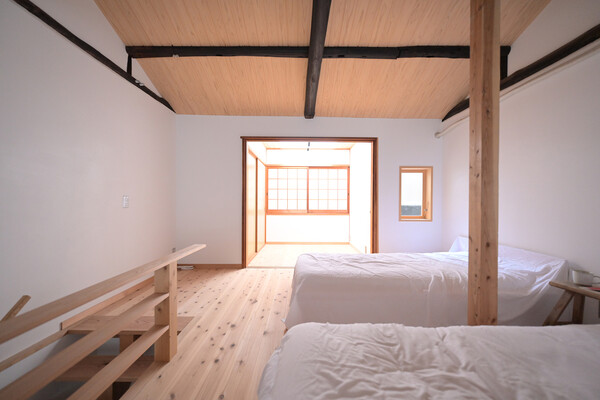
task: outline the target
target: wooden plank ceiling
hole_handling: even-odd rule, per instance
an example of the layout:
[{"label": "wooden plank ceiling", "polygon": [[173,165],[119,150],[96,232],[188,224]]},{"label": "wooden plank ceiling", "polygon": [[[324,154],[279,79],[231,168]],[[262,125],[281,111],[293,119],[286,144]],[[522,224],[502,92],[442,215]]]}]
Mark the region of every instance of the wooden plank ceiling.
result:
[{"label": "wooden plank ceiling", "polygon": [[[308,46],[310,39],[312,0],[95,0],[126,46]],[[230,57],[139,58],[140,64],[162,96],[181,114],[303,116],[307,58]],[[334,117],[414,118],[442,118],[454,105],[468,95],[469,64],[467,59],[423,58],[391,60],[357,59],[323,59],[315,115]],[[358,46],[469,45],[469,0],[332,0],[325,46]],[[501,0],[501,44],[510,46],[550,0]]]}]

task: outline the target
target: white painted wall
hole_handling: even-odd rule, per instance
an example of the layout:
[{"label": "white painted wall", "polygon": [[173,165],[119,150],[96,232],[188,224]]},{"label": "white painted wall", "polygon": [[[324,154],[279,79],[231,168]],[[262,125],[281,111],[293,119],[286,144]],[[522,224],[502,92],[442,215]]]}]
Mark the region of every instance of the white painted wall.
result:
[{"label": "white painted wall", "polygon": [[600,23],[600,0],[552,0],[518,38],[512,46],[508,59],[508,73],[510,74],[528,65],[560,47]]},{"label": "white painted wall", "polygon": [[[0,244],[1,263],[0,298],[2,316],[23,293],[33,296],[25,311],[95,283],[170,252],[175,236],[175,159],[175,118],[172,112],[77,48],[13,2],[0,0]],[[53,15],[66,26],[73,25],[99,33],[89,42],[100,47],[111,44],[112,30],[93,2],[64,1],[54,2],[47,1],[38,4],[56,6]],[[53,321],[27,336],[12,340],[0,347],[0,360],[58,329],[58,321]],[[0,375],[1,387],[36,362],[35,358],[10,368]],[[130,208],[121,208],[121,196],[127,194],[130,199]],[[70,12],[69,4],[76,7],[77,12]],[[109,42],[103,42],[102,28]]]},{"label": "white painted wall", "polygon": [[442,141],[433,138],[433,134],[439,125],[439,120],[417,120],[318,118],[311,120],[292,117],[231,117],[178,115],[176,119],[177,129],[177,247],[194,242],[208,243],[208,247],[200,254],[188,257],[187,261],[193,263],[214,263],[235,264],[241,262],[241,233],[242,193],[241,136],[337,136],[342,137],[379,136],[379,227],[381,252],[420,251],[440,251],[441,235],[442,199],[441,180],[434,178],[434,222],[399,222],[398,210],[399,182],[398,169],[400,165],[434,165],[434,173],[441,171],[442,155]]},{"label": "white painted wall", "polygon": [[[34,3],[73,33],[96,49],[120,67],[125,70],[127,65],[127,54],[123,43],[93,0],[38,0]],[[132,59],[132,75],[156,93],[157,91],[136,59]],[[11,0],[0,0],[3,3],[11,3]],[[46,31],[54,33],[49,27]]]},{"label": "white painted wall", "polygon": [[280,242],[324,242],[349,243],[349,215],[266,215],[266,231],[267,243]]},{"label": "white painted wall", "polygon": [[[599,255],[597,241],[600,235],[600,190],[597,184],[600,176],[600,135],[598,129],[600,118],[598,107],[600,102],[600,53],[595,55],[562,71],[515,92],[500,101],[499,239],[502,243],[567,258],[571,263],[600,274]],[[468,231],[468,119],[443,137],[444,147],[444,181],[443,190],[444,206],[443,247],[449,247],[456,235],[465,235]],[[536,31],[543,28],[548,32],[562,29],[563,25],[555,23],[555,16],[547,14],[548,19],[534,21]],[[567,8],[561,16],[566,28],[579,23],[577,19],[583,10]],[[538,36],[530,37],[525,33],[515,46],[536,46]],[[597,305],[588,305],[586,317],[588,321],[597,311]],[[599,2],[587,2],[590,14],[598,10]],[[596,23],[600,22],[600,15],[596,14]],[[553,2],[549,7],[560,8]],[[530,42],[521,44],[521,40]]]},{"label": "white painted wall", "polygon": [[371,154],[372,148],[371,143],[356,143],[350,150],[350,219],[349,223],[350,227],[350,243],[358,250],[363,253],[371,253],[371,224],[372,162]]}]

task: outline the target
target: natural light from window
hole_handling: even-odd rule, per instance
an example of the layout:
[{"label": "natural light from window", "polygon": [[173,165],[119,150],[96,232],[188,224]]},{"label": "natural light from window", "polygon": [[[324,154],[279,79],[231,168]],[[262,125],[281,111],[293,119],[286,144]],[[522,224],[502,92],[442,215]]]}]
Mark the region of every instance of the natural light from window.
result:
[{"label": "natural light from window", "polygon": [[401,177],[402,181],[402,194],[401,192],[402,215],[407,216],[419,216],[422,214],[423,192],[423,173],[415,172],[404,172]]}]

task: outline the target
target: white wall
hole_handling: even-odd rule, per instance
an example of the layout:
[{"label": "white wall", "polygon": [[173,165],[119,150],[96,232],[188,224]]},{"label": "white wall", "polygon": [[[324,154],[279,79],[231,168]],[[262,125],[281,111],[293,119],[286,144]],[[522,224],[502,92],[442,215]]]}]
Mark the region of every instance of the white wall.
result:
[{"label": "white wall", "polygon": [[596,25],[600,22],[600,0],[552,0],[518,38],[512,46],[508,59],[508,73],[510,74],[530,64],[579,36]]},{"label": "white wall", "polygon": [[370,143],[356,143],[350,150],[350,219],[349,223],[350,227],[350,243],[358,250],[363,253],[371,253],[371,225],[372,173],[372,147]]},{"label": "white wall", "polygon": [[442,141],[434,139],[433,134],[439,124],[439,120],[417,120],[318,118],[311,120],[292,117],[231,117],[178,115],[176,119],[177,129],[177,246],[181,247],[188,243],[207,243],[208,247],[200,254],[189,257],[186,261],[193,263],[210,263],[239,264],[241,260],[241,231],[242,195],[241,136],[337,136],[342,137],[379,136],[379,227],[381,252],[418,251],[440,251],[441,234],[442,200],[441,180],[434,178],[434,222],[398,222],[399,165],[434,165],[434,173],[441,171]]},{"label": "white wall", "polygon": [[349,243],[349,215],[266,215],[266,231],[267,243],[280,242],[318,242]]},{"label": "white wall", "polygon": [[[596,183],[600,177],[600,143],[598,106],[600,99],[600,54],[596,55],[557,74],[537,83],[501,102],[500,116],[499,218],[500,242],[542,251],[567,258],[571,261],[600,273],[597,239],[600,235],[600,210],[596,206],[600,201],[600,189]],[[443,137],[444,145],[444,211],[443,243],[446,248],[458,234],[467,234],[468,227],[468,121]]]},{"label": "white wall", "polygon": [[[562,71],[515,92],[500,102],[499,233],[499,242],[566,258],[572,263],[600,274],[599,257],[597,240],[600,236],[600,189],[597,184],[600,174],[600,135],[598,129],[600,118],[598,107],[600,102],[600,53],[595,55]],[[465,235],[468,231],[468,119],[442,138],[444,145],[444,207],[443,246],[448,247],[457,235]],[[534,22],[550,31],[559,29],[552,18]],[[587,318],[597,311],[595,306],[587,308]],[[600,4],[595,1],[589,12],[597,11]],[[571,22],[571,16],[565,9],[564,19]],[[521,40],[530,40],[527,30]],[[531,39],[529,46],[535,46],[535,40]],[[580,9],[573,11],[580,15]]]},{"label": "white wall", "polygon": [[[112,72],[53,31],[12,1],[0,0],[0,247],[1,261],[0,300],[2,316],[23,293],[33,296],[25,311],[85,287],[170,252],[174,244],[175,218],[175,119],[173,113],[141,91]],[[62,24],[106,29],[109,44],[114,33],[93,2],[51,2],[45,4],[60,3],[65,11],[71,3],[79,12],[56,16]],[[9,341],[0,347],[0,360],[24,347],[23,337]],[[0,375],[0,385],[4,386],[35,359],[10,368]],[[58,329],[58,321],[54,321],[29,336],[28,344]],[[130,196],[130,208],[121,209],[121,195]],[[94,39],[105,45],[100,34]]]}]

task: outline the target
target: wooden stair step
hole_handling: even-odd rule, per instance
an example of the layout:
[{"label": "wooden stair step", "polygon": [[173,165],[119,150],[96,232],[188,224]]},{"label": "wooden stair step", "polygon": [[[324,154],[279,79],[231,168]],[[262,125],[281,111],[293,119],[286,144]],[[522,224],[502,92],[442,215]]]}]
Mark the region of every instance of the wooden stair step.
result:
[{"label": "wooden stair step", "polygon": [[[115,356],[105,355],[92,355],[85,358],[57,378],[56,381],[84,382],[90,379],[115,358]],[[117,382],[133,382],[139,377],[154,360],[153,356],[142,356],[131,365],[117,380]]]},{"label": "wooden stair step", "polygon": [[[115,316],[99,316],[93,315],[88,317],[87,317],[68,328],[67,334],[87,334],[97,329],[117,317]],[[140,335],[144,333],[154,326],[154,316],[143,316],[133,321],[122,330],[119,333],[123,335]],[[177,316],[177,333],[181,332],[185,327],[194,317],[181,316]]]}]

